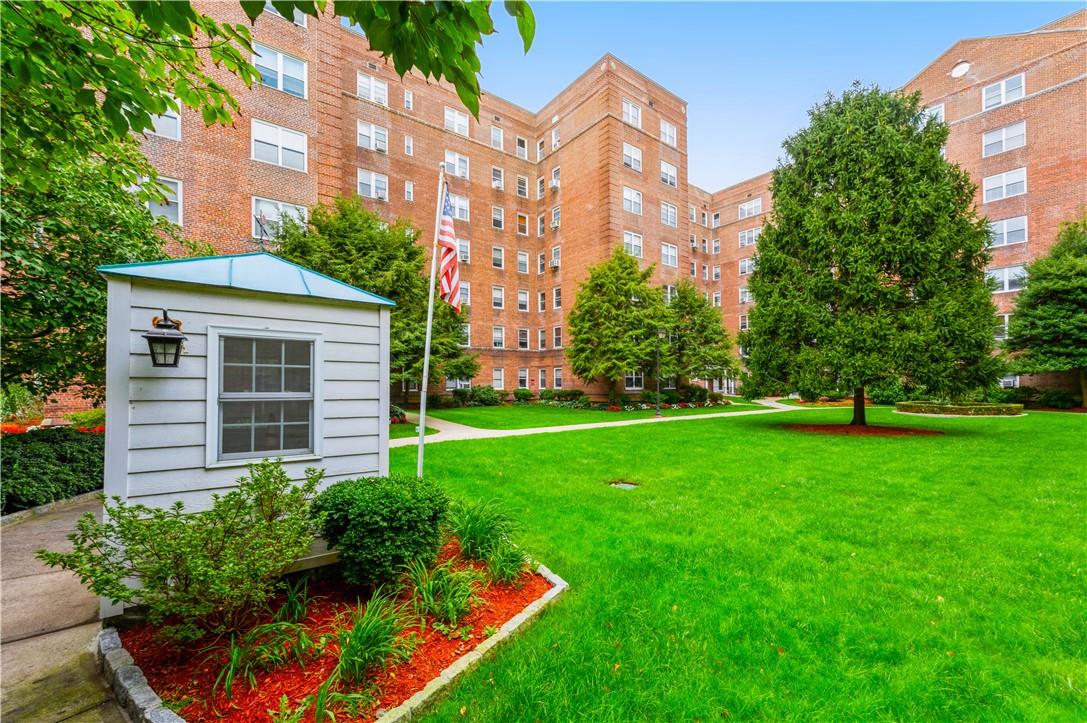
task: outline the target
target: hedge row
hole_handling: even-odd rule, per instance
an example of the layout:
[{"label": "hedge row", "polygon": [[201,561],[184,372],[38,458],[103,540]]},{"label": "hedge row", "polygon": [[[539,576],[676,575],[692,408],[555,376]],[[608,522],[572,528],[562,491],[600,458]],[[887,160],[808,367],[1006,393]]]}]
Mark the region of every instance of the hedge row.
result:
[{"label": "hedge row", "polygon": [[933,414],[975,416],[1015,416],[1023,413],[1023,404],[965,403],[952,403],[928,401],[904,401],[895,403],[896,410],[900,412],[924,414]]},{"label": "hedge row", "polygon": [[102,488],[104,465],[104,435],[84,433],[68,427],[31,430],[24,434],[4,435],[0,471],[0,506],[4,515]]}]

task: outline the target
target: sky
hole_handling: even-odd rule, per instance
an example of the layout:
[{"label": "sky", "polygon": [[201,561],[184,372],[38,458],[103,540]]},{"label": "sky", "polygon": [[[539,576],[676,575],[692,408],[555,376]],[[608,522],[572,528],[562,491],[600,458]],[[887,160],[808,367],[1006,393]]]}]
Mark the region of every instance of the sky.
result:
[{"label": "sky", "polygon": [[1084,2],[831,3],[647,2],[532,2],[538,29],[531,51],[525,56],[515,25],[497,1],[491,7],[499,33],[486,38],[480,53],[483,89],[535,112],[608,51],[688,102],[688,181],[709,191],[716,191],[772,169],[776,165],[782,140],[807,124],[807,110],[830,92],[839,93],[856,80],[890,89],[901,86],[960,39],[1027,31],[1078,10]]}]

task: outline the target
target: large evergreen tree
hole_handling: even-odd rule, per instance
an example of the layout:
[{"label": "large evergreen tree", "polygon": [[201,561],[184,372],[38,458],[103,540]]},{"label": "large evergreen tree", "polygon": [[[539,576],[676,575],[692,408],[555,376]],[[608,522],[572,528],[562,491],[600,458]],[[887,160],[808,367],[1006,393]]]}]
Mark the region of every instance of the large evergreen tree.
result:
[{"label": "large evergreen tree", "polygon": [[574,307],[567,321],[572,342],[565,349],[573,374],[587,383],[603,379],[609,383],[611,400],[618,397],[624,375],[631,370],[643,370],[654,361],[659,341],[658,333],[664,326],[663,303],[660,290],[649,285],[653,266],[641,270],[638,260],[618,248],[608,262],[589,268],[589,277],[579,288]]},{"label": "large evergreen tree", "polygon": [[710,379],[736,376],[738,368],[731,352],[732,343],[724,327],[721,314],[689,280],[683,280],[677,285],[675,293],[666,307],[664,317],[668,338],[662,363],[662,374],[676,377],[678,387],[695,378]]},{"label": "large evergreen tree", "polygon": [[1006,349],[1015,352],[1014,367],[1024,372],[1078,371],[1082,403],[1087,405],[1087,216],[1064,224],[1058,235],[1057,242],[1047,255],[1028,265],[1026,284],[1017,297],[1015,311],[1011,318]]},{"label": "large evergreen tree", "polygon": [[[337,279],[391,299],[397,303],[391,315],[390,348],[391,381],[421,380],[428,295],[428,264],[424,248],[416,242],[419,232],[403,220],[390,225],[365,208],[359,196],[337,198],[331,206],[319,205],[312,209],[307,225],[287,219],[276,230],[279,255]],[[434,383],[442,378],[472,378],[478,371],[478,362],[462,347],[467,311],[457,314],[449,304],[436,299],[432,338],[430,376]]]},{"label": "large evergreen tree", "polygon": [[756,304],[750,315],[751,331],[743,336],[752,381],[759,390],[782,389],[813,393],[834,389],[851,390],[854,398],[853,424],[865,425],[864,386],[893,378],[949,397],[990,382],[998,375],[999,363],[992,355],[994,307],[986,280],[988,227],[973,209],[975,187],[965,170],[944,160],[941,149],[949,133],[945,124],[927,115],[917,94],[906,96],[856,84],[839,97],[830,97],[810,112],[810,125],[785,141],[786,158],[772,174],[773,213],[758,241],[758,263],[750,284]]}]

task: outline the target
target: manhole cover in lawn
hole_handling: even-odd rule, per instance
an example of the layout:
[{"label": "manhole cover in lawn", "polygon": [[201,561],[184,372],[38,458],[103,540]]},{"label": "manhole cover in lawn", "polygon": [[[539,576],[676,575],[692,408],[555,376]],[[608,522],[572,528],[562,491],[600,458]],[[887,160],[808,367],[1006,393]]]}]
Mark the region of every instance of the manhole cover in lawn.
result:
[{"label": "manhole cover in lawn", "polygon": [[628,480],[620,479],[616,479],[607,483],[612,487],[625,490],[634,489],[638,487],[637,483]]}]

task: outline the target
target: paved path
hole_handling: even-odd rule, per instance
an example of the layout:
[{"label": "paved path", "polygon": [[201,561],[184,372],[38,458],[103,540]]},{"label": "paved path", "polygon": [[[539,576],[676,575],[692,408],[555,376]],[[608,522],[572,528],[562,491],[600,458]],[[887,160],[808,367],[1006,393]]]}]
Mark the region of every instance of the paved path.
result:
[{"label": "paved path", "polygon": [[[760,399],[755,402],[767,408],[740,411],[659,417],[650,417],[639,419],[517,429],[492,429],[478,428],[433,417],[428,417],[426,426],[438,430],[435,434],[427,435],[426,441],[427,445],[449,441],[522,436],[549,433],[554,433],[613,427],[621,427],[644,424],[657,424],[731,417],[772,414],[790,411],[799,411],[807,408],[778,403],[775,399]],[[414,436],[390,441],[390,447],[414,446],[418,444],[418,438]],[[409,412],[409,419],[417,423],[419,415]]]},{"label": "paved path", "polygon": [[93,723],[123,723],[127,719],[115,704],[97,670],[92,646],[99,629],[97,598],[87,591],[72,573],[53,570],[34,558],[34,552],[43,547],[55,550],[70,549],[66,536],[75,529],[76,520],[87,511],[100,511],[101,502],[91,500],[25,519],[0,529],[0,550],[3,562],[0,574],[0,717],[5,721]]}]

